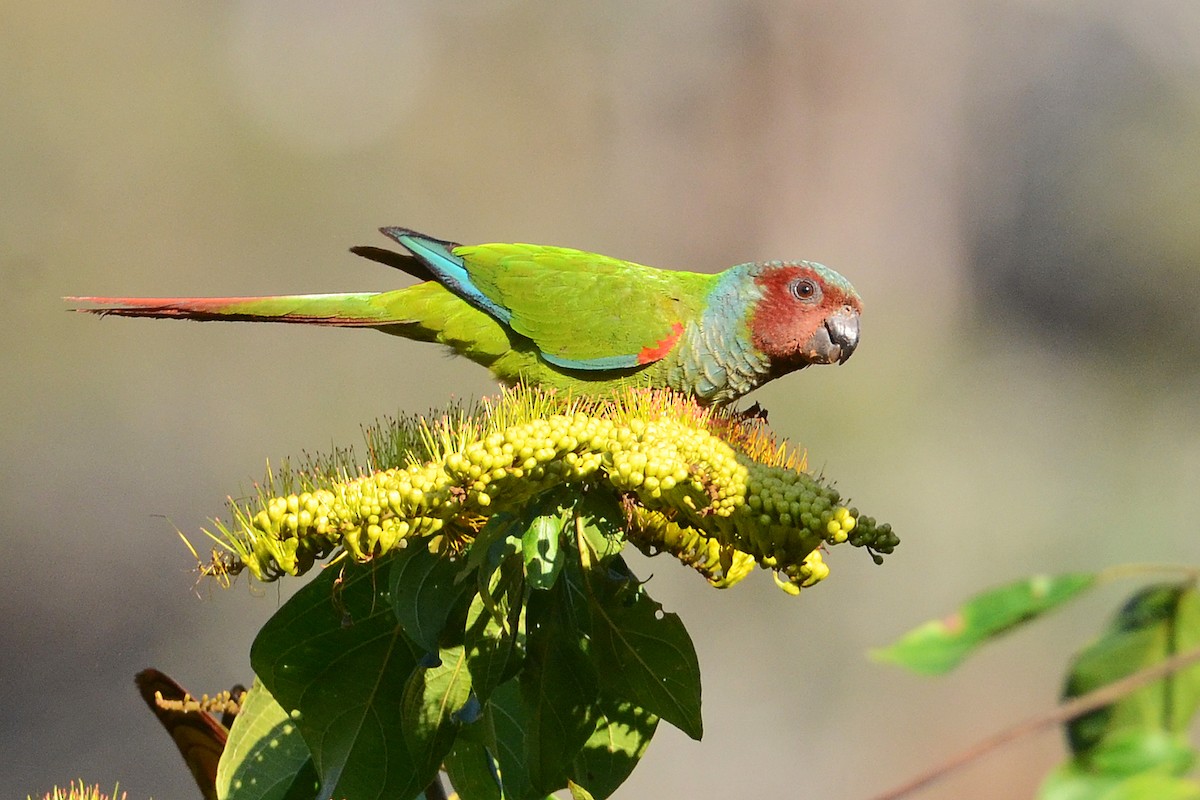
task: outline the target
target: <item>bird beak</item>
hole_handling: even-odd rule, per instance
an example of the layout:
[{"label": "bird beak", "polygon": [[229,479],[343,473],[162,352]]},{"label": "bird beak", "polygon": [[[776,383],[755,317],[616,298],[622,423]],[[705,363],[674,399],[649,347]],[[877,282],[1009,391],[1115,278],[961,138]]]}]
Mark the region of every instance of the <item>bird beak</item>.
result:
[{"label": "bird beak", "polygon": [[859,337],[859,313],[850,307],[844,306],[826,319],[824,325],[818,329],[803,346],[801,352],[809,362],[818,364],[845,363],[855,350]]}]

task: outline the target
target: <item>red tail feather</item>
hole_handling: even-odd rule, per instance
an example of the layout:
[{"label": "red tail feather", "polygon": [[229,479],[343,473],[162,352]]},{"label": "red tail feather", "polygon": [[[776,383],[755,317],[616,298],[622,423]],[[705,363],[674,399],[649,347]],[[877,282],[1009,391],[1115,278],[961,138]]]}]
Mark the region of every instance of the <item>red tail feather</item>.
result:
[{"label": "red tail feather", "polygon": [[[178,317],[196,319],[230,319],[230,315],[221,311],[234,304],[259,301],[266,298],[260,297],[187,298],[93,297],[72,297],[63,298],[68,301],[97,304],[96,308],[75,308],[71,310],[104,316],[111,315],[137,317]],[[261,315],[242,314],[246,319],[261,318]]]},{"label": "red tail feather", "polygon": [[97,307],[78,307],[72,310],[106,316],[169,318],[200,320],[275,322],[350,327],[367,327],[384,325],[394,322],[386,309],[370,302],[373,292],[305,295],[193,298],[89,297],[67,297],[67,301],[93,304]]}]

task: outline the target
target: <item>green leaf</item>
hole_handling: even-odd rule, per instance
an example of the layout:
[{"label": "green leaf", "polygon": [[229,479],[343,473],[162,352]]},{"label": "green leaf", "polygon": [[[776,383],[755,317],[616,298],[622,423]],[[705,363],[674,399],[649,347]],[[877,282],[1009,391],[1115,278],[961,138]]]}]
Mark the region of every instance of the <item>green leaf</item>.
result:
[{"label": "green leaf", "polygon": [[572,800],[594,800],[593,795],[584,788],[569,780],[568,787]]},{"label": "green leaf", "polygon": [[644,754],[657,727],[658,717],[628,702],[612,700],[601,695],[598,711],[596,728],[573,762],[570,776],[574,784],[586,788],[596,800],[603,800],[613,794],[634,769]]},{"label": "green leaf", "polygon": [[[669,722],[694,739],[700,740],[702,733],[700,669],[692,641],[678,615],[665,612],[632,577],[613,577],[610,570],[590,569],[584,577],[590,602],[592,651],[605,691],[615,697],[628,700]],[[612,562],[615,569],[629,574],[623,561],[618,557]]]},{"label": "green leaf", "polygon": [[523,699],[519,680],[511,680],[496,688],[485,707],[481,728],[485,746],[493,753],[497,762],[505,800],[540,800],[547,792],[536,790],[531,783],[526,752],[527,732],[531,725],[532,709],[527,706]]},{"label": "green leaf", "polygon": [[502,800],[497,767],[483,743],[468,735],[460,735],[455,740],[450,752],[445,759],[444,767],[451,784],[461,800]]},{"label": "green leaf", "polygon": [[521,546],[518,527],[519,518],[508,512],[497,512],[489,518],[469,548],[467,558],[467,571],[479,570],[489,576],[509,555],[520,552]]},{"label": "green leaf", "polygon": [[415,539],[405,548],[396,552],[389,575],[389,584],[392,609],[404,632],[412,642],[429,653],[437,652],[439,645],[439,639],[446,628],[447,621],[465,594],[474,590],[473,582],[458,579],[465,563],[461,559],[451,560],[446,556],[430,552],[424,539]]},{"label": "green leaf", "polygon": [[413,797],[427,785],[434,775],[421,771],[404,744],[400,710],[404,688],[420,657],[405,637],[388,603],[377,594],[378,578],[374,565],[346,565],[326,570],[284,604],[260,631],[251,649],[251,663],[257,675],[282,707],[290,712],[311,753],[321,784],[320,795],[356,800]]},{"label": "green leaf", "polygon": [[553,586],[563,566],[565,554],[561,541],[566,523],[564,519],[569,518],[570,511],[565,512],[568,517],[564,517],[564,513],[556,509],[552,512],[539,514],[532,518],[522,538],[522,546],[527,582],[533,590],[547,590]]},{"label": "green leaf", "polygon": [[[1078,655],[1072,664],[1064,693],[1067,698],[1085,694],[1159,662],[1172,655],[1200,646],[1200,595],[1191,585],[1158,585],[1147,587],[1135,594],[1117,614],[1101,637]],[[1194,665],[1134,691],[1110,705],[1075,719],[1068,724],[1068,739],[1074,755],[1088,763],[1111,751],[1107,744],[1129,735],[1134,742],[1153,741],[1148,735],[1159,732],[1172,736],[1186,735],[1200,702],[1200,665]],[[1105,769],[1120,769],[1111,765]]]},{"label": "green leaf", "polygon": [[1154,771],[1144,772],[1126,776],[1092,772],[1072,760],[1059,767],[1044,781],[1037,795],[1038,800],[1200,800],[1200,785],[1193,781]]},{"label": "green leaf", "polygon": [[576,514],[582,519],[584,538],[599,561],[604,563],[623,549],[625,542],[624,526],[625,520],[617,497],[611,492],[592,491],[585,494],[583,498],[576,508]]},{"label": "green leaf", "polygon": [[240,711],[235,719],[219,763],[216,784],[218,796],[226,800],[314,800],[318,787],[318,778],[307,746],[288,714],[275,700],[260,681],[256,680],[242,702]]},{"label": "green leaf", "polygon": [[906,634],[890,646],[872,651],[872,658],[897,664],[919,674],[932,675],[944,674],[955,668],[975,650],[995,638],[1058,607],[1094,585],[1097,576],[1090,573],[1070,573],[1057,576],[1039,575],[989,590],[972,598],[953,615],[945,619],[927,622]]},{"label": "green leaf", "polygon": [[1038,800],[1094,800],[1115,787],[1124,779],[1112,775],[1096,774],[1082,768],[1074,760],[1068,760],[1054,770],[1042,783],[1037,796]]},{"label": "green leaf", "polygon": [[527,608],[528,640],[525,666],[520,676],[521,696],[527,711],[524,741],[526,764],[530,783],[536,790],[547,793],[563,787],[569,766],[595,728],[593,708],[598,692],[596,669],[584,648],[581,630],[585,629],[586,623],[580,621],[567,581],[559,581],[552,591],[532,593]]},{"label": "green leaf", "polygon": [[490,578],[487,585],[480,590],[473,599],[467,614],[464,638],[464,645],[475,693],[485,703],[494,688],[515,675],[521,664],[525,642],[525,605],[527,593],[522,563],[519,558],[509,558]]},{"label": "green leaf", "polygon": [[436,774],[444,758],[452,746],[460,724],[459,713],[467,703],[471,693],[471,682],[463,646],[457,646],[439,651],[440,663],[436,666],[420,667],[411,674],[404,692],[402,711],[405,742],[421,773]]},{"label": "green leaf", "polygon": [[1144,773],[1127,778],[1099,797],[1099,800],[1200,800],[1200,784],[1194,781],[1155,773]]},{"label": "green leaf", "polygon": [[1176,776],[1185,775],[1195,764],[1197,755],[1187,738],[1186,732],[1173,734],[1153,729],[1129,728],[1111,733],[1089,752],[1086,758],[1078,760],[1093,772],[1122,776],[1127,776],[1149,771],[1157,771]]},{"label": "green leaf", "polygon": [[1194,763],[1196,755],[1185,735],[1172,735],[1157,731],[1144,731],[1131,729],[1114,734],[1103,741],[1085,758],[1072,758],[1052,773],[1043,784],[1039,797],[1051,800],[1091,800],[1098,797],[1126,797],[1130,779],[1145,775],[1153,775],[1172,781],[1188,772]]}]

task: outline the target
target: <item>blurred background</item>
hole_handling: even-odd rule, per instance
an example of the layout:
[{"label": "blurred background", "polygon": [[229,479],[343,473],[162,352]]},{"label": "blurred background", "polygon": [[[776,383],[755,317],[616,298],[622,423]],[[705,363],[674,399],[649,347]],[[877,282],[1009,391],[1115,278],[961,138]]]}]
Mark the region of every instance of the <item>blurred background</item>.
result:
[{"label": "blurred background", "polygon": [[[836,266],[866,298],[862,345],[849,364],[786,376],[751,396],[865,512],[894,524],[903,544],[882,568],[849,547],[830,553],[831,579],[793,600],[763,574],[721,593],[669,559],[630,558],[656,598],[685,617],[704,670],[706,739],[696,744],[665,725],[619,797],[865,797],[1056,701],[1065,664],[1133,585],[1113,585],[989,649],[946,680],[920,679],[868,660],[865,653],[984,587],[1041,571],[1091,570],[1121,561],[1196,561],[1200,487],[1200,9],[1194,2],[816,2],[693,0],[593,4],[511,0],[334,4],[253,0],[216,4],[123,2],[0,4],[0,362],[3,366],[0,567],[0,789],[18,798],[79,777],[128,790],[132,799],[194,797],[183,763],[133,690],[133,673],[154,664],[197,693],[248,680],[251,637],[296,586],[198,586],[175,528],[193,533],[263,471],[265,461],[359,441],[361,422],[495,391],[485,371],[431,347],[365,331],[105,319],[68,314],[61,295],[269,294],[394,288],[404,276],[347,253],[353,244],[388,244],[374,229],[399,224],[462,242],[525,241],[573,246],[664,267],[711,271],[748,260],[803,257]],[[1050,731],[998,752],[919,795],[924,798],[1026,798],[1064,754],[1059,735]]]}]

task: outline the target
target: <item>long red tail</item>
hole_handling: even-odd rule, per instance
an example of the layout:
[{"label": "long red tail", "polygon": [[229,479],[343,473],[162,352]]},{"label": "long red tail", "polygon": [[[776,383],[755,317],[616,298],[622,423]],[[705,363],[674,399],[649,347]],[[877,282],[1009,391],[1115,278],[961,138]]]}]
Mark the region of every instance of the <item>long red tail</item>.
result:
[{"label": "long red tail", "polygon": [[73,310],[105,316],[172,318],[199,320],[274,322],[317,325],[364,327],[392,324],[403,321],[403,315],[397,316],[395,304],[388,302],[404,290],[381,293],[349,293],[247,297],[199,298],[83,297],[67,297],[66,301],[91,304],[95,307],[80,307]]}]

